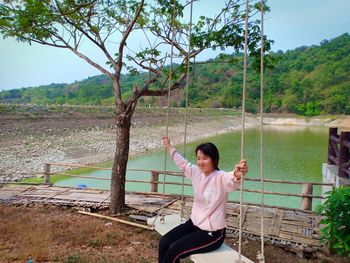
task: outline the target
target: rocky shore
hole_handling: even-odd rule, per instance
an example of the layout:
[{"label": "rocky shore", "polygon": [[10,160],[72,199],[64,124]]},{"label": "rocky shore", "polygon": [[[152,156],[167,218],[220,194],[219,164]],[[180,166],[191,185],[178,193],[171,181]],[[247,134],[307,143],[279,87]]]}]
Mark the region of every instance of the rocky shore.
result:
[{"label": "rocky shore", "polygon": [[[48,162],[70,164],[93,164],[113,159],[115,148],[115,135],[114,120],[112,114],[97,114],[88,113],[71,115],[61,114],[47,114],[30,118],[5,114],[1,114],[0,139],[1,154],[0,159],[0,182],[15,181],[25,178],[40,176],[43,171],[44,163]],[[165,135],[166,118],[164,112],[155,116],[145,113],[135,114],[131,131],[130,154],[132,155],[161,147],[161,138]],[[225,116],[220,117],[216,116],[207,117],[199,116],[193,116],[189,119],[187,129],[187,142],[240,128],[240,117]],[[184,130],[184,125],[180,115],[170,120],[168,132],[175,144],[183,142]],[[257,124],[255,118],[247,118],[246,126],[251,127]],[[51,171],[59,171],[68,168],[64,167],[53,166]]]},{"label": "rocky shore", "polygon": [[[49,162],[71,164],[93,164],[113,159],[115,148],[115,134],[113,114],[107,113],[41,113],[33,117],[20,114],[0,113],[0,146],[1,150],[0,161],[0,182],[17,181],[23,178],[40,176],[43,171],[44,163]],[[131,131],[130,154],[132,155],[161,147],[161,139],[166,132],[166,116],[165,112],[159,113],[141,112],[134,115]],[[191,114],[188,120],[186,141],[188,142],[219,134],[241,129],[241,119],[239,115],[231,116],[227,114],[216,114],[208,116],[201,114]],[[280,117],[272,116],[263,120],[266,125],[338,126],[350,127],[350,121],[346,118],[337,120],[327,119],[315,119],[307,120],[302,118]],[[184,141],[184,123],[182,114],[174,114],[170,119],[168,133],[175,145]],[[260,121],[256,116],[247,115],[245,126],[247,128],[258,126]],[[68,168],[65,167],[54,166],[52,170],[57,171]]]}]

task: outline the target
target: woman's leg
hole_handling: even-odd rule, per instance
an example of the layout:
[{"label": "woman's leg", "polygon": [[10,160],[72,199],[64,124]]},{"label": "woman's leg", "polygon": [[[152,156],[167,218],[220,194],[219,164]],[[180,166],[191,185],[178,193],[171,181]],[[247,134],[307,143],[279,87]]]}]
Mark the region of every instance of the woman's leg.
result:
[{"label": "woman's leg", "polygon": [[163,236],[161,238],[159,242],[159,250],[158,259],[159,263],[169,263],[166,259],[165,261],[165,256],[168,251],[169,247],[175,242],[190,233],[197,230],[198,228],[194,226],[191,220],[190,219],[184,223],[179,225],[171,230]]},{"label": "woman's leg", "polygon": [[198,230],[184,236],[180,239],[170,245],[163,259],[163,262],[170,263],[178,263],[180,258],[184,258],[192,254],[209,252],[215,250],[221,246],[224,241],[225,235],[225,229],[220,230],[213,232],[204,231],[197,228]]}]

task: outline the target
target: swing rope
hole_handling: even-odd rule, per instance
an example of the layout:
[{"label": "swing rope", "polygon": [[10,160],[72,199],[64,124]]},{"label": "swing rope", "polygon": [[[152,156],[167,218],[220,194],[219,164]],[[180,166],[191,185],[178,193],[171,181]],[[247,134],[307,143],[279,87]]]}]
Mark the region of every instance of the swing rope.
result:
[{"label": "swing rope", "polygon": [[[247,61],[247,57],[248,35],[248,20],[249,4],[249,0],[246,0],[246,5],[245,26],[245,32],[244,53],[244,66],[243,75],[242,108],[242,116],[241,127],[242,125],[241,132],[241,159],[244,159],[244,146],[245,124],[245,109],[246,87],[246,83]],[[243,199],[243,188],[244,178],[241,174],[240,195],[240,206],[239,227],[239,260],[241,260],[242,235],[242,227]]]},{"label": "swing rope", "polygon": [[264,98],[264,0],[261,0],[261,7],[260,5],[261,11],[261,35],[260,66],[260,164],[261,194],[260,192],[261,198],[261,250],[257,257],[260,263],[265,263],[264,250],[264,170],[263,147],[263,128]]},{"label": "swing rope", "polygon": [[[169,130],[169,124],[170,100],[172,80],[172,68],[174,53],[173,49],[174,49],[175,30],[176,4],[176,0],[174,0],[173,6],[172,23],[172,27],[171,50],[170,58],[169,77],[169,81],[167,99],[167,103],[166,126],[166,135],[168,138]],[[187,125],[188,107],[188,91],[189,75],[190,59],[191,43],[193,8],[193,0],[192,0],[190,7],[190,15],[189,38],[189,45],[187,57],[187,65],[186,86],[185,90],[186,94],[185,120],[184,141],[184,156],[186,149]],[[153,222],[153,226],[159,215],[160,217],[160,222],[163,223],[165,222],[164,218],[165,202],[165,187],[166,183],[167,161],[167,152],[165,149],[164,158],[163,180],[162,203],[162,207],[160,212],[155,218]],[[184,218],[184,208],[185,204],[184,199],[184,174],[182,174],[182,181],[181,204],[181,215],[180,213],[181,218]]]},{"label": "swing rope", "polygon": [[[188,45],[187,62],[186,82],[185,91],[185,108],[184,129],[183,151],[184,156],[186,156],[186,152],[187,134],[188,111],[188,101],[189,103],[188,94],[190,70],[190,61],[191,43],[192,27],[193,7],[193,0],[191,0],[190,7],[190,11],[189,32],[189,41]],[[181,203],[181,219],[184,218],[184,209],[185,205],[184,198],[184,173],[182,173],[182,182]]]},{"label": "swing rope", "polygon": [[[263,211],[264,205],[263,186],[264,188],[263,155],[263,102],[264,80],[263,76],[264,72],[264,67],[263,63],[264,55],[263,21],[264,17],[264,0],[261,0],[261,63],[260,67],[261,79],[261,86],[260,90],[261,94],[260,113],[260,160],[261,194],[261,250],[257,257],[260,263],[264,263],[264,215]],[[243,78],[242,97],[241,138],[241,159],[244,159],[245,126],[246,92],[247,59],[248,39],[248,28],[249,6],[249,0],[246,0],[245,28],[244,47],[244,65]],[[166,136],[168,136],[169,130],[170,101],[172,78],[172,69],[174,48],[175,30],[176,4],[176,0],[174,0],[173,6],[174,5],[172,17],[172,32],[170,62],[169,80],[167,102],[166,129]],[[185,92],[186,94],[184,140],[184,156],[186,153],[187,122],[188,114],[188,87],[189,79],[190,57],[192,21],[193,0],[191,0],[189,35],[189,45],[187,57],[187,71]],[[242,233],[243,195],[244,177],[241,175],[240,194],[240,205],[239,228],[239,261],[241,261],[242,253]],[[164,160],[163,195],[160,223],[164,223],[165,197],[166,168],[167,166],[167,153],[165,149]],[[184,218],[184,175],[182,175],[181,211],[181,218]]]},{"label": "swing rope", "polygon": [[[168,137],[169,130],[170,100],[171,91],[172,79],[172,68],[174,52],[175,26],[176,6],[176,0],[174,0],[173,5],[174,5],[173,9],[172,20],[172,28],[171,49],[170,57],[169,76],[168,92],[167,97],[167,105],[166,124],[166,137]],[[165,185],[166,181],[167,163],[167,151],[165,148],[164,153],[164,161],[163,180],[162,203],[162,207],[160,215],[160,223],[164,223],[165,198]]]}]

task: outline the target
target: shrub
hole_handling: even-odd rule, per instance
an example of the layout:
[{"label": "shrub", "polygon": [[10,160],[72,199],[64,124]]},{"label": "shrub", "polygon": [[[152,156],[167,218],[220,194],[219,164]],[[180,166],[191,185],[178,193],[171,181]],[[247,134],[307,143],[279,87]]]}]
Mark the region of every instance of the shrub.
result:
[{"label": "shrub", "polygon": [[81,262],[81,257],[79,253],[75,253],[73,254],[67,255],[66,259],[65,257],[64,263],[77,263]]},{"label": "shrub", "polygon": [[331,253],[335,252],[339,255],[347,257],[350,256],[350,187],[344,187],[342,186],[331,191],[326,193],[327,197],[325,203],[317,207],[316,212],[324,216],[320,222],[321,226],[321,242],[325,243],[329,246]]},{"label": "shrub", "polygon": [[89,245],[93,247],[100,247],[102,244],[100,240],[96,238],[91,239],[89,241]]}]

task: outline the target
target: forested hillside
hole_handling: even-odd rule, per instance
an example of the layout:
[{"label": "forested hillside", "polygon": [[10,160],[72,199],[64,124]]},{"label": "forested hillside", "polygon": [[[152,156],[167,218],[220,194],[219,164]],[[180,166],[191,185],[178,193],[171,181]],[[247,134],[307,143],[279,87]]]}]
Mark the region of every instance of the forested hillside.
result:
[{"label": "forested hillside", "polygon": [[[265,70],[265,82],[264,103],[266,112],[290,112],[309,116],[323,114],[350,114],[350,35],[346,33],[329,41],[325,40],[319,45],[301,47],[284,52],[280,51],[276,53],[272,52],[268,55],[275,61],[274,68]],[[234,65],[220,58],[194,64],[193,71],[193,76],[189,90],[189,103],[191,107],[233,107],[237,108],[241,106],[242,80],[243,72],[241,55],[237,53],[234,57],[239,59]],[[104,76],[100,75],[70,84],[55,84],[4,91],[0,92],[0,102],[32,103],[41,104],[97,104],[108,105],[113,104],[113,90],[111,81]],[[259,107],[260,95],[260,76],[253,70],[249,68],[247,78],[247,111],[256,112]],[[123,96],[129,96],[135,83],[141,83],[148,73],[143,73],[134,76],[127,74],[122,77]],[[156,98],[140,99],[140,105],[156,105],[161,102]],[[185,102],[177,97],[172,98],[171,106],[183,106]]]}]

